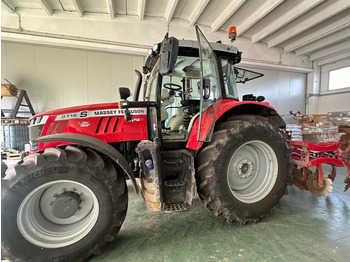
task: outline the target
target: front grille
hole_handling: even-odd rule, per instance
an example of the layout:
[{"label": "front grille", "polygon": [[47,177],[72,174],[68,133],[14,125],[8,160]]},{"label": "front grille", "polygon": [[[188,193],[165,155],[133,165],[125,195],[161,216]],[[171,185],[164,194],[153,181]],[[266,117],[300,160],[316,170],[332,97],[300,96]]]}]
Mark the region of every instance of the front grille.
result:
[{"label": "front grille", "polygon": [[33,125],[29,126],[29,140],[31,141],[36,138],[41,136],[41,135],[44,125]]},{"label": "front grille", "polygon": [[30,150],[33,151],[37,151],[38,149],[38,143],[34,143],[33,140],[34,139],[40,137],[44,126],[44,124],[42,125],[30,125],[29,128],[29,136]]}]

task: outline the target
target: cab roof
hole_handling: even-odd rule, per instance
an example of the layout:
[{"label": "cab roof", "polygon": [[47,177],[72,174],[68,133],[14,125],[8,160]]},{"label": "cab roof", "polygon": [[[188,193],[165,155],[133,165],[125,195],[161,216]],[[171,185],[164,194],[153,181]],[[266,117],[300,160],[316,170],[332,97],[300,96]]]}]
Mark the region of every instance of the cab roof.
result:
[{"label": "cab roof", "polygon": [[[211,47],[213,48],[217,56],[222,57],[226,57],[234,61],[234,63],[238,63],[241,61],[241,57],[242,53],[235,47],[230,45],[223,44],[219,42],[210,42]],[[179,55],[184,56],[192,56],[199,57],[198,50],[198,41],[188,40],[179,40]]]}]

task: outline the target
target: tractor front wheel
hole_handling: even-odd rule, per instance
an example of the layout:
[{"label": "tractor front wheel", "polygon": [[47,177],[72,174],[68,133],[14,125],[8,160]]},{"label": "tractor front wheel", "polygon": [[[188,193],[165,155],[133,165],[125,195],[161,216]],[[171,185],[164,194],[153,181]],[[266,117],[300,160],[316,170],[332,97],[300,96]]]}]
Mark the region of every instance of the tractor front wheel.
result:
[{"label": "tractor front wheel", "polygon": [[2,257],[12,261],[82,261],[90,256],[99,254],[104,246],[115,238],[126,216],[127,204],[127,188],[123,174],[119,174],[111,161],[106,157],[98,154],[91,149],[68,146],[64,148],[48,148],[42,153],[34,154],[24,158],[23,162],[8,169],[5,178],[2,182]]},{"label": "tractor front wheel", "polygon": [[212,140],[198,155],[197,177],[199,194],[206,207],[217,216],[222,214],[229,222],[235,220],[243,224],[249,221],[257,222],[268,214],[278,203],[281,197],[285,194],[290,172],[290,148],[282,132],[277,128],[269,123],[265,117],[245,115],[223,123],[219,125],[213,135]]}]

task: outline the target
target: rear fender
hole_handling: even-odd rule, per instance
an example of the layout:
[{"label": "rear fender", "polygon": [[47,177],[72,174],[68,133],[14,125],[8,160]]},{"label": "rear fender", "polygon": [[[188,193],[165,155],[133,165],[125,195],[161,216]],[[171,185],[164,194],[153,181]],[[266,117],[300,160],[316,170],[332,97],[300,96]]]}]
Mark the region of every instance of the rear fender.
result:
[{"label": "rear fender", "polygon": [[270,123],[279,127],[280,128],[285,128],[286,126],[285,122],[284,121],[277,112],[274,108],[267,103],[253,102],[243,103],[245,102],[241,102],[237,105],[234,105],[231,107],[224,108],[217,118],[216,125],[220,123],[221,122],[226,121],[226,119],[233,116],[246,114],[263,116],[264,117],[268,119],[269,123]]},{"label": "rear fender", "polygon": [[[254,115],[259,115],[267,118],[271,124],[276,125],[280,128],[285,128],[286,126],[284,121],[278,114],[275,109],[269,103],[265,102],[247,101],[243,101],[223,100],[220,106],[216,119],[215,126],[225,121],[229,118],[234,116],[247,114]],[[197,150],[202,147],[203,143],[197,141],[197,136],[199,120],[197,118],[190,133],[188,141],[186,146],[188,149]]]},{"label": "rear fender", "polygon": [[136,193],[140,192],[136,181],[135,177],[128,163],[125,159],[120,152],[107,143],[96,138],[84,135],[78,134],[70,134],[64,133],[62,134],[56,134],[44,136],[32,140],[37,143],[46,142],[62,142],[65,144],[69,143],[73,143],[85,146],[93,149],[99,152],[104,154],[110,158],[125,172],[132,182]]}]

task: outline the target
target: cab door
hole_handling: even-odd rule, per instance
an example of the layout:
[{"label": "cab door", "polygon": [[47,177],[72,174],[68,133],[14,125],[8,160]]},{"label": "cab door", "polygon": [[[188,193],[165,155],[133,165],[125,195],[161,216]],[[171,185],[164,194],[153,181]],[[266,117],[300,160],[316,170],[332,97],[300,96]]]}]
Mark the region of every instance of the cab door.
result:
[{"label": "cab door", "polygon": [[210,142],[214,129],[216,117],[218,111],[222,100],[220,81],[217,60],[217,58],[213,49],[197,25],[196,30],[197,38],[199,45],[200,67],[200,73],[201,79],[198,85],[200,89],[200,110],[199,123],[197,137],[198,142]]}]

